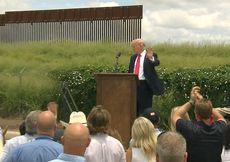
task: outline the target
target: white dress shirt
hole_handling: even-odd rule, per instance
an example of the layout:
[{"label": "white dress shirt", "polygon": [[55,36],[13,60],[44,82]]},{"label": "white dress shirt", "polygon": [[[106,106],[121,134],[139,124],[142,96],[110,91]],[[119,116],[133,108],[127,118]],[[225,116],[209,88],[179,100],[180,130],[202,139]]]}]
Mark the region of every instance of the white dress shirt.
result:
[{"label": "white dress shirt", "polygon": [[116,139],[106,134],[99,134],[95,135],[91,135],[91,142],[87,149],[86,150],[84,157],[85,157],[87,162],[126,162],[125,153],[124,149],[121,143]]},{"label": "white dress shirt", "polygon": [[[139,55],[141,55],[140,60],[139,75],[138,74],[139,80],[145,80],[144,71],[144,60],[146,56],[146,50],[145,50]],[[138,57],[137,55],[134,68],[133,73],[135,70],[136,64]],[[154,57],[151,59],[150,59],[153,63],[155,61],[154,58]]]},{"label": "white dress shirt", "polygon": [[37,136],[37,134],[33,135],[26,134],[24,135],[14,137],[9,140],[8,139],[5,145],[4,144],[2,156],[0,161],[3,161],[14,148],[22,144],[27,143],[33,141],[34,141]]}]

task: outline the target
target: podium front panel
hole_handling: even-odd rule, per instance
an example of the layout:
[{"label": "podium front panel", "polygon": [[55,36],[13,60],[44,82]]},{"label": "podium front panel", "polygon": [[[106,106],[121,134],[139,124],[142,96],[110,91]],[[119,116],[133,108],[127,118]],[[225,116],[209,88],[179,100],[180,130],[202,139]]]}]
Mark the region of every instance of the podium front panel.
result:
[{"label": "podium front panel", "polygon": [[127,148],[128,146],[129,141],[131,138],[131,129],[132,123],[134,120],[136,116],[136,77],[132,75],[112,75],[114,74],[109,75],[105,75],[101,74],[96,76],[97,82],[97,104],[99,105],[103,105],[103,107],[109,111],[111,115],[111,128],[116,129],[120,134],[122,138],[124,147]]}]

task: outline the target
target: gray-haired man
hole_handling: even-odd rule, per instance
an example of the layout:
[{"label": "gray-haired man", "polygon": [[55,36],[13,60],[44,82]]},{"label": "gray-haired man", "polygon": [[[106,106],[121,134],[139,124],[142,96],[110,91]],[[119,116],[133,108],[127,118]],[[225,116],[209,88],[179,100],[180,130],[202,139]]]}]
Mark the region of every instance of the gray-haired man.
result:
[{"label": "gray-haired man", "polygon": [[7,141],[5,145],[4,146],[2,155],[1,160],[2,162],[14,148],[19,145],[22,144],[33,141],[37,136],[37,132],[35,126],[35,124],[38,120],[39,114],[43,111],[37,110],[33,111],[31,111],[27,116],[25,120],[26,134],[24,135],[14,137]]},{"label": "gray-haired man", "polygon": [[183,136],[175,132],[168,131],[170,132],[164,132],[159,135],[157,139],[156,154],[156,162],[186,162],[187,160],[187,155],[188,157],[186,150],[186,142]]}]

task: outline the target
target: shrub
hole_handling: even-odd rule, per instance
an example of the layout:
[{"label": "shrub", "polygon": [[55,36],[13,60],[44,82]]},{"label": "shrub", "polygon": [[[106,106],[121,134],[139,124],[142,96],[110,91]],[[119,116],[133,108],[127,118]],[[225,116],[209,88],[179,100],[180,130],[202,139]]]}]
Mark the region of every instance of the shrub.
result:
[{"label": "shrub", "polygon": [[[225,103],[227,99],[227,92],[230,88],[228,80],[229,78],[228,71],[229,73],[229,66],[219,66],[217,67],[210,67],[198,69],[181,68],[176,71],[172,72],[168,72],[166,68],[159,68],[158,71],[159,76],[164,86],[164,94],[161,96],[154,96],[153,101],[153,107],[154,107],[160,110],[162,120],[161,125],[164,129],[167,129],[168,119],[170,115],[171,109],[176,106],[180,106],[189,100],[191,90],[193,86],[201,86],[201,94],[212,101],[214,107],[218,107]],[[113,68],[106,66],[94,66],[89,65],[81,67],[72,69],[65,70],[53,71],[50,75],[55,78],[61,83],[66,82],[74,98],[77,105],[78,109],[88,114],[91,109],[96,103],[96,81],[94,78],[94,73],[109,73],[113,72]],[[118,68],[118,72],[123,73],[127,72],[128,66],[121,66]],[[61,111],[60,114],[64,114]]]}]

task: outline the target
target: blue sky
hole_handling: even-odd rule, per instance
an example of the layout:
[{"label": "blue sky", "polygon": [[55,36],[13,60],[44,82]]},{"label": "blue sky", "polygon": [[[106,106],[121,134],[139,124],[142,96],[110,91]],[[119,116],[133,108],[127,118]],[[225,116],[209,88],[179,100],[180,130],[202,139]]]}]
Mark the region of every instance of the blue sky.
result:
[{"label": "blue sky", "polygon": [[223,0],[219,1],[215,0],[178,0],[174,1],[170,0],[112,0],[114,1],[106,0],[98,0],[94,1],[90,0],[86,0],[82,1],[78,0],[0,0],[0,13],[2,14],[8,11],[33,10],[54,9],[79,8],[86,7],[96,7],[115,6],[138,5],[143,5],[144,7],[142,26],[142,38],[147,41],[157,43],[164,42],[169,40],[173,42],[182,42],[186,41],[193,42],[202,42],[206,41],[219,42],[225,42],[230,43],[230,12],[229,8],[230,4],[230,0]]}]

